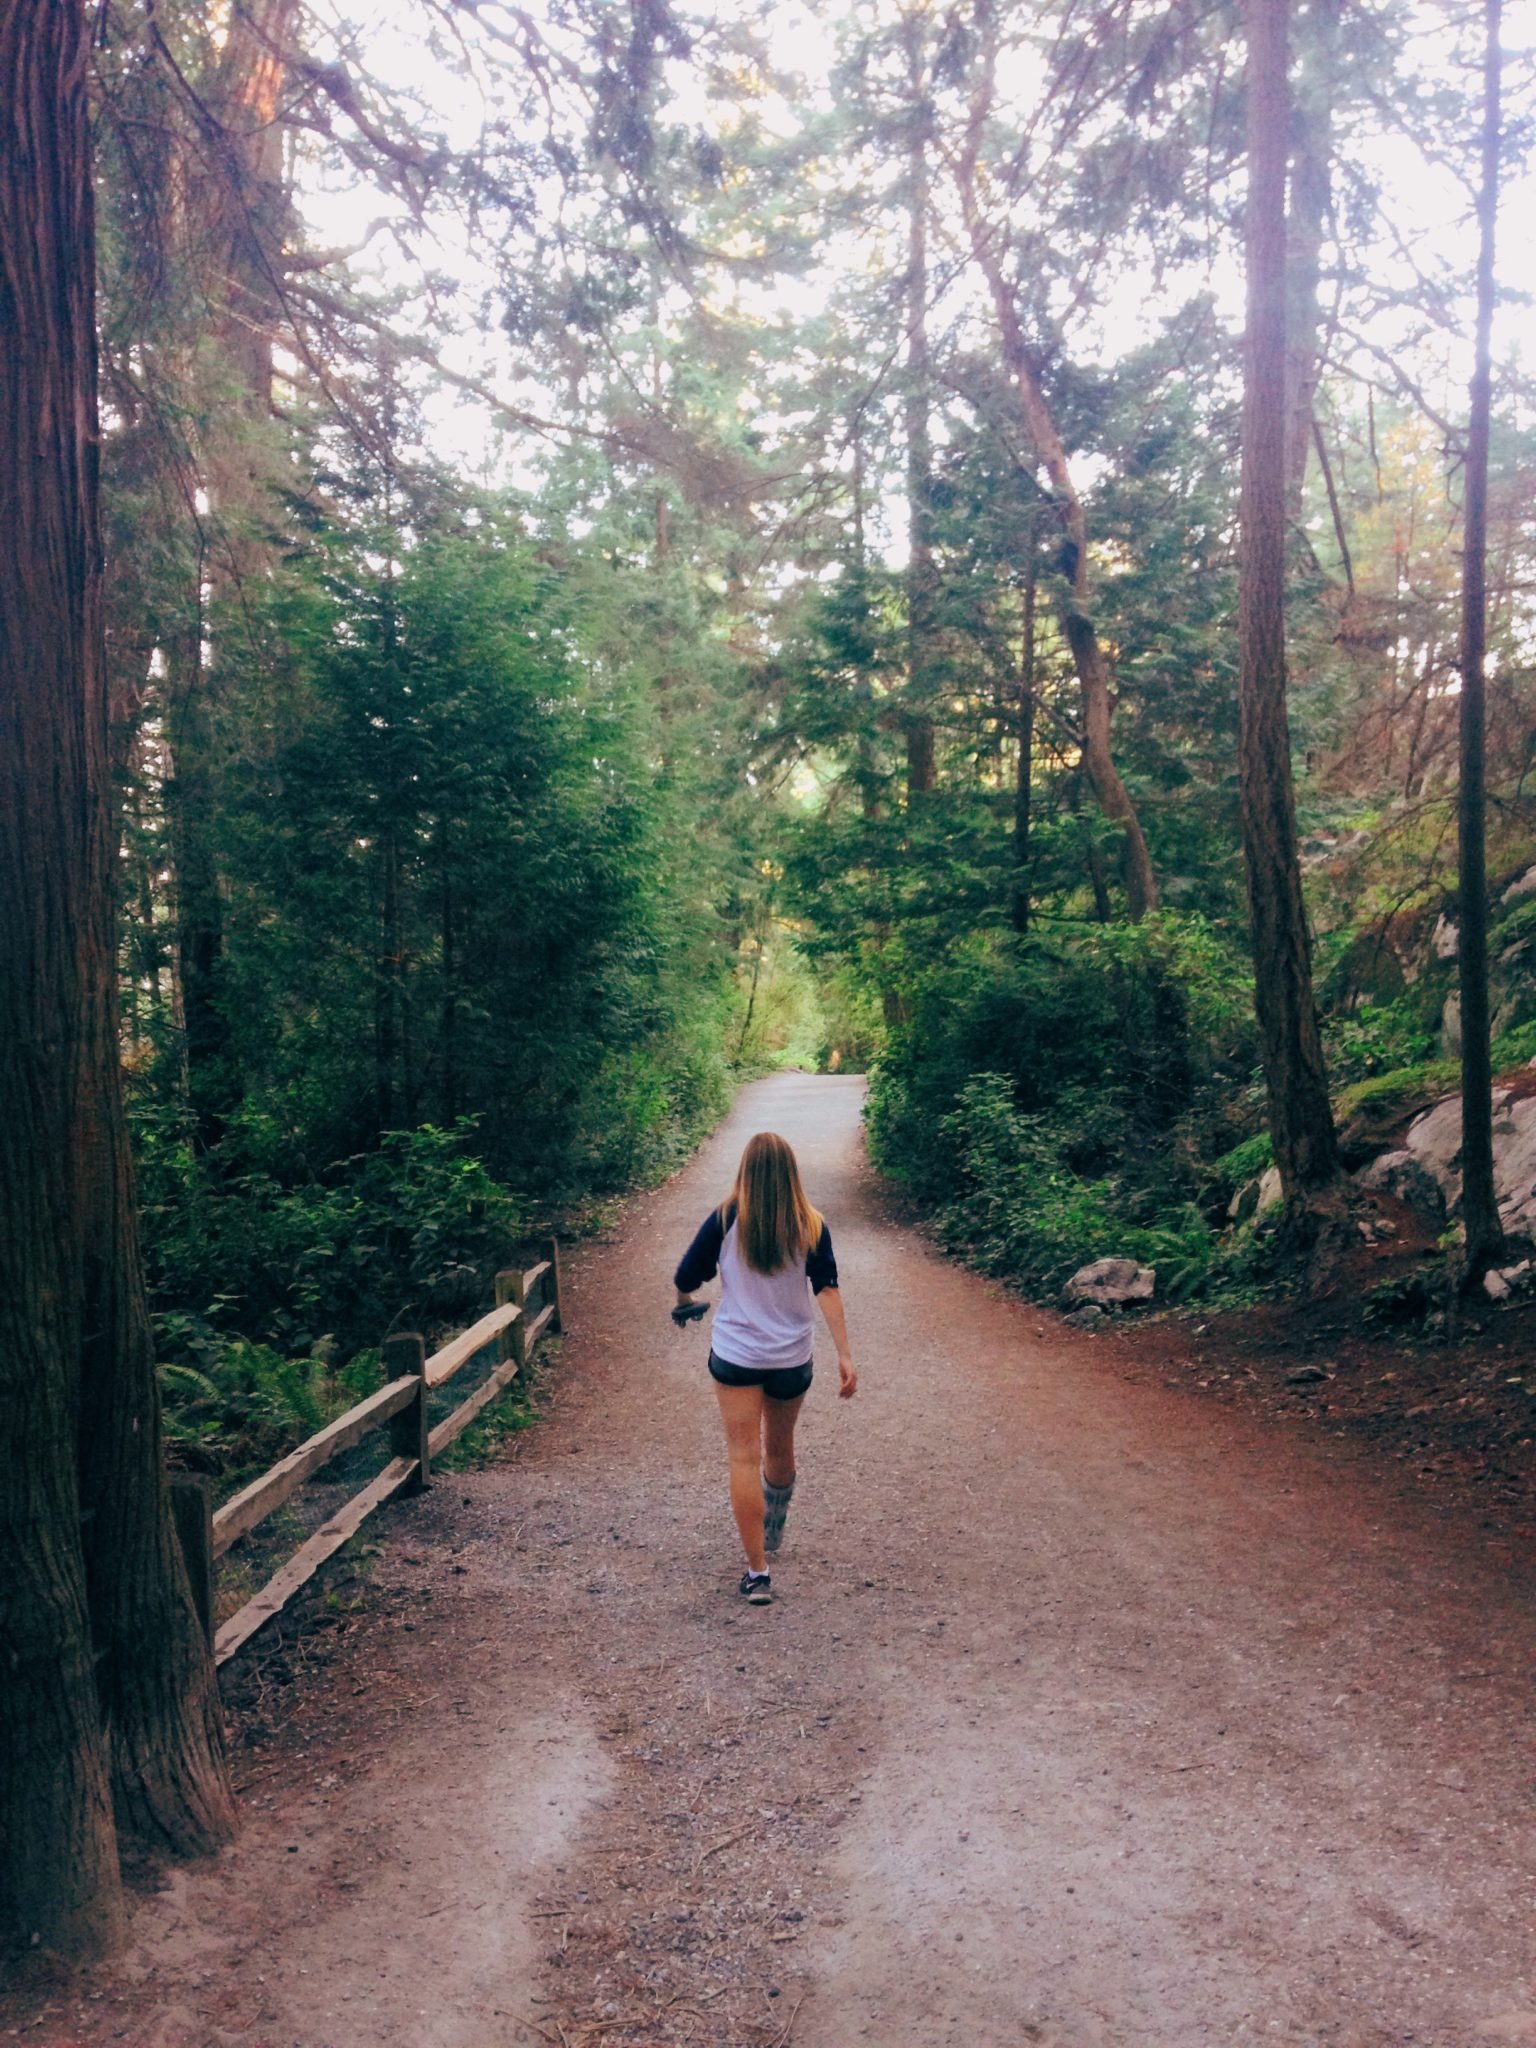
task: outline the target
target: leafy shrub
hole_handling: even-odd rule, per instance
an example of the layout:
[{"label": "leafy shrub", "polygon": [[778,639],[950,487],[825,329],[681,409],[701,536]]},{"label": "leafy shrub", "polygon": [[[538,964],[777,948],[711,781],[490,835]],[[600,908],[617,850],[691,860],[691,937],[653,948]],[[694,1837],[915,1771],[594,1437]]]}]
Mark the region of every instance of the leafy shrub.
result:
[{"label": "leafy shrub", "polygon": [[1435,1033],[1424,1022],[1422,1001],[1409,999],[1393,1004],[1363,1003],[1330,1019],[1325,1033],[1328,1068],[1335,1087],[1426,1062],[1434,1051]]},{"label": "leafy shrub", "polygon": [[1536,896],[1528,895],[1517,900],[1507,913],[1495,920],[1490,932],[1490,938],[1504,951],[1528,945],[1536,935]]},{"label": "leafy shrub", "polygon": [[906,1024],[895,1031],[872,1076],[867,1125],[875,1163],[926,1203],[942,1203],[959,1193],[955,1153],[941,1126],[977,1073],[1004,1074],[1022,1115],[1042,1118],[1076,1174],[1144,1183],[1161,1200],[1181,1198],[1173,1131],[1216,1073],[1248,1075],[1254,1056],[1247,970],[1204,921],[1167,914],[1137,926],[1097,926],[1068,944],[1055,939],[995,952],[983,944],[961,952],[918,985]]},{"label": "leafy shrub", "polygon": [[385,1134],[378,1151],[337,1162],[318,1182],[285,1183],[263,1159],[269,1135],[259,1125],[232,1130],[217,1163],[196,1155],[186,1135],[169,1116],[150,1114],[138,1118],[138,1150],[146,1268],[165,1353],[173,1362],[200,1365],[194,1333],[207,1328],[222,1346],[235,1334],[290,1356],[308,1354],[324,1334],[347,1356],[369,1343],[404,1312],[429,1325],[478,1302],[489,1276],[527,1226],[522,1208],[469,1151],[473,1124]]},{"label": "leafy shrub", "polygon": [[1113,1180],[1081,1178],[1064,1160],[1060,1140],[1044,1117],[1019,1112],[1010,1076],[979,1073],[963,1087],[959,1106],[941,1120],[940,1136],[952,1148],[960,1191],[939,1209],[936,1221],[942,1241],[983,1270],[1044,1293],[1056,1290],[1082,1264],[1102,1256],[1127,1256],[1158,1266],[1159,1292],[1169,1299],[1184,1299],[1204,1286],[1211,1269],[1216,1240],[1192,1207],[1180,1204],[1153,1226],[1126,1220]]},{"label": "leafy shrub", "polygon": [[199,1319],[170,1315],[161,1319],[161,1340],[180,1353],[183,1361],[160,1365],[163,1425],[168,1442],[186,1461],[218,1470],[232,1489],[247,1474],[267,1467],[299,1440],[322,1427],[380,1384],[379,1353],[359,1353],[343,1370],[336,1369],[334,1339],[321,1338],[306,1357],[292,1358],[268,1346],[218,1332]]},{"label": "leafy shrub", "polygon": [[1421,1324],[1431,1315],[1445,1311],[1455,1299],[1457,1281],[1453,1263],[1426,1265],[1396,1276],[1371,1289],[1367,1295],[1363,1311],[1365,1322],[1381,1326]]},{"label": "leafy shrub", "polygon": [[1536,1056],[1536,1020],[1522,1024],[1496,1037],[1491,1047],[1493,1070],[1497,1073],[1530,1063]]}]

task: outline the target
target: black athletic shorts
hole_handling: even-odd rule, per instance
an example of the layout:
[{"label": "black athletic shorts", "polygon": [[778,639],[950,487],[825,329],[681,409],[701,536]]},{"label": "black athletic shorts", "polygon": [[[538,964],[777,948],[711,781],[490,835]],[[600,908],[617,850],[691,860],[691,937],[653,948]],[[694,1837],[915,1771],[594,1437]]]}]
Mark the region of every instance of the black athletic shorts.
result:
[{"label": "black athletic shorts", "polygon": [[809,1361],[798,1367],[782,1369],[745,1368],[721,1360],[710,1350],[707,1369],[718,1384],[734,1387],[761,1387],[766,1398],[781,1401],[797,1399],[806,1393],[812,1382],[813,1363]]}]

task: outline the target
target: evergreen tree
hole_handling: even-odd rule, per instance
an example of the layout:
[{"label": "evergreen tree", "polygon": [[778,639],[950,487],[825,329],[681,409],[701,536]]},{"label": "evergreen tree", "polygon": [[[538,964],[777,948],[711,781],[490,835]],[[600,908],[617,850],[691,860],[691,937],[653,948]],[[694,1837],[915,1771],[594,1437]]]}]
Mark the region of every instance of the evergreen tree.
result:
[{"label": "evergreen tree", "polygon": [[0,63],[10,84],[0,204],[0,472],[7,480],[0,652],[6,707],[4,820],[6,1039],[24,1054],[8,1066],[4,1301],[8,1439],[1,1501],[10,1569],[0,1821],[11,1865],[4,1896],[3,1938],[90,1951],[109,1944],[120,1922],[112,1810],[131,1832],[180,1848],[211,1848],[231,1826],[208,1650],[192,1602],[162,1486],[158,1420],[119,1077],[114,928],[115,819],[109,782],[97,492],[94,249],[82,10],[0,7]]},{"label": "evergreen tree", "polygon": [[1311,976],[1310,944],[1297,847],[1286,700],[1284,563],[1286,287],[1284,192],[1288,117],[1286,0],[1248,0],[1248,96],[1249,180],[1247,243],[1248,317],[1244,399],[1239,756],[1258,1021],[1263,1044],[1270,1132],[1287,1202],[1302,1211],[1335,1193],[1340,1171]]}]

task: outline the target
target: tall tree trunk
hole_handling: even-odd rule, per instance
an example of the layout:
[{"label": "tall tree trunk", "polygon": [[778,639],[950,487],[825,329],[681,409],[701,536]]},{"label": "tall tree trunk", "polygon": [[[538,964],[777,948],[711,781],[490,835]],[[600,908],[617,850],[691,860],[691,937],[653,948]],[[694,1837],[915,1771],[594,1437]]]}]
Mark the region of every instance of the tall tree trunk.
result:
[{"label": "tall tree trunk", "polygon": [[755,949],[753,969],[749,990],[749,1000],[745,1012],[733,1062],[739,1066],[750,1038],[766,944],[766,932],[771,926],[771,900],[763,913],[763,927],[755,935]]},{"label": "tall tree trunk", "polygon": [[1461,919],[1459,969],[1462,1015],[1462,1207],[1465,1230],[1465,1273],[1469,1282],[1480,1278],[1502,1250],[1502,1230],[1495,1194],[1493,1168],[1485,826],[1485,699],[1487,510],[1491,393],[1491,330],[1495,292],[1495,255],[1501,123],[1500,0],[1485,0],[1486,31],[1481,180],[1477,208],[1480,234],[1475,351],[1466,452],[1461,634],[1459,865]]},{"label": "tall tree trunk", "polygon": [[1014,796],[1012,924],[1020,935],[1028,931],[1030,919],[1030,893],[1029,880],[1033,742],[1036,707],[1036,628],[1038,581],[1038,518],[1031,518],[1024,590],[1017,719],[1018,751]]},{"label": "tall tree trunk", "polygon": [[[189,1584],[163,1480],[159,1398],[140,1258],[132,1162],[120,1080],[121,1043],[117,941],[120,820],[113,791],[104,775],[92,811],[94,968],[87,982],[89,1031],[82,1050],[78,1144],[83,1173],[83,1341],[79,1451],[89,1603],[112,1793],[119,1831],[154,1853],[202,1854],[229,1838],[235,1825],[213,1664]],[[198,1015],[216,1039],[208,1062],[223,1054],[228,1031],[203,986]],[[195,666],[200,660],[201,618],[193,592],[187,658]]]},{"label": "tall tree trunk", "polygon": [[165,646],[167,715],[166,727],[171,769],[164,790],[175,893],[177,969],[181,996],[184,1071],[195,1144],[201,1152],[215,1150],[240,1095],[230,1067],[231,1031],[222,996],[223,947],[223,893],[215,853],[218,772],[203,655],[201,590],[190,587],[183,595],[190,617]]},{"label": "tall tree trunk", "polygon": [[937,590],[933,543],[931,407],[931,371],[928,332],[929,114],[923,48],[923,16],[914,12],[906,20],[911,124],[908,145],[908,262],[906,282],[907,359],[904,401],[910,558],[906,569],[908,674],[905,726],[908,796],[930,793],[935,786],[934,701],[934,651]]},{"label": "tall tree trunk", "polygon": [[7,1866],[0,1892],[0,1941],[91,1952],[110,1946],[122,1926],[116,1847],[88,1621],[77,1468],[77,1430],[82,1332],[81,1189],[77,1103],[96,926],[93,804],[102,801],[105,746],[97,511],[92,207],[85,88],[88,43],[82,6],[0,0],[0,458],[0,1026],[6,1051],[0,1072],[0,1549],[6,1565],[0,1632],[0,1830]]},{"label": "tall tree trunk", "polygon": [[241,1092],[222,995],[225,942],[222,892],[215,832],[222,768],[211,699],[217,681],[206,665],[205,642],[212,625],[215,664],[229,658],[221,645],[268,563],[271,496],[280,479],[271,440],[274,338],[281,317],[283,248],[290,209],[284,174],[284,130],[278,117],[297,0],[243,0],[233,8],[215,72],[204,88],[217,125],[206,130],[192,200],[183,211],[184,263],[202,268],[213,307],[216,389],[209,398],[198,450],[218,537],[211,551],[195,544],[196,582],[187,595],[187,628],[167,652],[173,780],[167,792],[176,880],[177,946],[184,1013],[187,1082],[197,1141],[206,1150],[217,1146]]},{"label": "tall tree trunk", "polygon": [[0,1373],[4,1378],[0,1497],[7,1569],[0,1716],[0,1822],[9,1864],[0,1929],[60,1946],[98,1948],[113,1939],[121,1920],[111,1803],[131,1826],[175,1846],[209,1846],[227,1833],[232,1814],[219,1754],[211,1664],[176,1548],[159,1471],[158,1411],[137,1247],[119,1068],[116,925],[117,819],[110,774],[98,508],[93,216],[85,93],[88,39],[81,6],[0,0],[0,138],[0,481],[7,546],[0,553],[0,684],[4,688],[0,804],[0,1027],[11,1050],[0,1148]]},{"label": "tall tree trunk", "polygon": [[1303,1207],[1338,1182],[1340,1171],[1312,983],[1310,947],[1298,857],[1286,698],[1285,625],[1285,475],[1287,0],[1247,0],[1248,72],[1247,321],[1241,495],[1239,762],[1242,826],[1252,928],[1256,1002],[1275,1158],[1287,1202]]},{"label": "tall tree trunk", "polygon": [[274,365],[274,337],[282,316],[283,254],[291,209],[285,175],[285,130],[278,116],[298,9],[297,0],[241,0],[233,8],[210,94],[220,119],[207,203],[218,226],[212,241],[223,244],[222,276],[214,281],[222,303],[216,325],[221,366],[230,380],[232,404],[221,411],[205,448],[211,497],[221,521],[225,558],[219,571],[237,585],[263,570],[269,550],[257,528],[265,523],[269,495],[278,478],[270,439]]},{"label": "tall tree trunk", "polygon": [[109,793],[104,789],[97,834],[98,944],[103,973],[93,984],[80,1134],[86,1201],[82,1297],[85,1321],[79,1450],[90,1610],[113,1797],[119,1831],[155,1854],[206,1854],[232,1835],[236,1818],[225,1761],[216,1677],[204,1629],[192,1596],[163,1478],[159,1396],[140,1258],[132,1161],[119,1080],[120,1041],[111,902],[117,840]]},{"label": "tall tree trunk", "polygon": [[1312,442],[1315,400],[1322,367],[1320,304],[1321,253],[1330,211],[1334,105],[1338,74],[1339,0],[1310,0],[1290,122],[1290,197],[1287,239],[1286,431],[1285,468],[1287,518],[1297,519]]}]

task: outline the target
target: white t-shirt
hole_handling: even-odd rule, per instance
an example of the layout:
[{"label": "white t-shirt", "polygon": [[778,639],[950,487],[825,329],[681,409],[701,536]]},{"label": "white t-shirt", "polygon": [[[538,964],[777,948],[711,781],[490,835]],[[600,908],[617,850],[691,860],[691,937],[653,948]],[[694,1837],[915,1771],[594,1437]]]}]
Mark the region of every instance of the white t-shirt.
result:
[{"label": "white t-shirt", "polygon": [[719,1361],[758,1371],[790,1369],[809,1363],[812,1353],[814,1294],[838,1282],[830,1235],[824,1224],[819,1240],[803,1261],[797,1260],[771,1275],[757,1272],[748,1265],[741,1250],[733,1212],[724,1230],[716,1211],[704,1223],[676,1272],[675,1283],[682,1292],[691,1292],[719,1270],[722,1290],[710,1343]]}]

